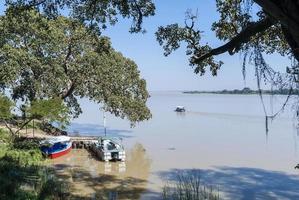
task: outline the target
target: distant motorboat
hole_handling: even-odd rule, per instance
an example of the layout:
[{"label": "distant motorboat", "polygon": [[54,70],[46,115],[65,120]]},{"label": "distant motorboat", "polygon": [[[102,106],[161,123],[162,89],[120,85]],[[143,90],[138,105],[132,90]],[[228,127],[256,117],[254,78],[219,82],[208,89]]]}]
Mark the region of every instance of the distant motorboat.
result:
[{"label": "distant motorboat", "polygon": [[41,141],[41,151],[48,157],[52,159],[55,158],[62,156],[70,152],[71,151],[72,143],[70,139],[70,137],[66,136],[56,136],[58,137],[54,137]]},{"label": "distant motorboat", "polygon": [[175,112],[185,112],[186,111],[184,107],[185,106],[177,106],[175,110]]},{"label": "distant motorboat", "polygon": [[93,152],[102,160],[105,161],[117,160],[121,161],[125,161],[126,156],[125,155],[125,151],[124,147],[121,143],[120,139],[116,138],[110,138],[102,137],[104,138],[100,138],[98,142],[93,144],[92,147]]}]

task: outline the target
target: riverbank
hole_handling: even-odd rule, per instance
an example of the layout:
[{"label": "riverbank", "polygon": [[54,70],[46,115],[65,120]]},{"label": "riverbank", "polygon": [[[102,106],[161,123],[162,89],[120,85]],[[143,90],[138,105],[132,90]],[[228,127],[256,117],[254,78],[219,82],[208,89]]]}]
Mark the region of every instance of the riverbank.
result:
[{"label": "riverbank", "polygon": [[29,199],[33,200],[44,199],[66,199],[68,196],[68,190],[67,183],[56,179],[55,172],[52,168],[47,166],[46,162],[39,148],[39,143],[38,145],[39,138],[12,138],[10,134],[7,130],[0,128],[0,192],[0,199]]},{"label": "riverbank", "polygon": [[[35,138],[48,138],[53,136],[48,134],[42,130],[38,128],[33,128],[31,125],[30,128],[25,128],[19,131],[18,133],[18,137]],[[0,123],[0,129],[4,130],[8,132],[8,130],[6,126],[2,123]],[[12,130],[15,131],[17,130],[17,127],[10,125]]]},{"label": "riverbank", "polygon": [[[127,158],[126,162],[104,162],[100,161],[85,149],[74,149],[67,155],[54,159],[44,159],[36,143],[29,141],[38,140],[47,136],[45,132],[40,131],[36,132],[35,136],[25,134],[24,131],[20,132],[24,142],[11,141],[9,134],[6,130],[0,127],[0,159],[2,164],[0,166],[0,182],[4,183],[5,179],[9,179],[10,183],[1,184],[1,192],[10,187],[12,192],[1,194],[1,199],[16,199],[20,196],[15,196],[17,191],[21,195],[20,198],[23,199],[29,198],[28,194],[32,194],[29,199],[38,199],[42,195],[52,195],[51,191],[46,191],[48,186],[48,180],[43,180],[44,176],[55,177],[55,184],[51,178],[52,185],[64,185],[59,191],[53,188],[53,192],[59,195],[64,195],[63,199],[109,199],[113,198],[122,199],[139,199],[142,193],[146,192],[147,186],[147,182],[149,174],[150,160],[146,157],[144,149],[141,144],[137,144],[127,152]],[[28,176],[34,177],[31,184],[26,187],[26,191],[22,189],[28,180]],[[7,176],[13,172],[21,175],[14,178]],[[30,169],[35,169],[37,173],[29,173]],[[4,171],[4,162],[6,162]],[[5,168],[11,168],[9,171]],[[12,168],[7,166],[15,166]],[[14,183],[18,180],[18,184]]]},{"label": "riverbank", "polygon": [[247,87],[246,87],[242,89],[227,90],[227,89],[216,91],[196,91],[198,90],[190,91],[184,91],[181,93],[186,94],[225,94],[242,95],[257,95],[261,94],[274,95],[298,95],[299,91],[299,90],[288,89],[270,90],[262,90],[264,89],[258,90],[253,90]]}]

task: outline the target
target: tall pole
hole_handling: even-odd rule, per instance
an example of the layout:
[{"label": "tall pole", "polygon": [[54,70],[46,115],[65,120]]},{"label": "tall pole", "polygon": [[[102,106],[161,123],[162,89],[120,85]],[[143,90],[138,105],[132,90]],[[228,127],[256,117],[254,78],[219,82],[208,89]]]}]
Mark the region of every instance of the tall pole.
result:
[{"label": "tall pole", "polygon": [[106,138],[106,120],[105,111],[103,111],[103,123],[105,136]]}]

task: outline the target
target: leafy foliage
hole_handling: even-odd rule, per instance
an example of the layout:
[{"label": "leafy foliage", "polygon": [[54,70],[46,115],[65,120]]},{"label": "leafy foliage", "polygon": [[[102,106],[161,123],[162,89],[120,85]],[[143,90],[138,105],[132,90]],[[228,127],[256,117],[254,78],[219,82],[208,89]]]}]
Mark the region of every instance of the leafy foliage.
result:
[{"label": "leafy foliage", "polygon": [[[41,14],[36,9],[27,9],[23,10],[18,7],[11,7],[6,11],[6,15],[0,18],[0,53],[2,62],[0,64],[0,81],[5,88],[12,92],[13,99],[19,99],[25,102],[32,102],[39,99],[49,99],[62,98],[69,108],[72,116],[76,117],[82,112],[78,103],[78,98],[86,97],[93,101],[104,104],[106,109],[116,115],[124,118],[127,117],[130,121],[134,122],[148,119],[151,115],[146,105],[146,101],[148,97],[145,80],[141,79],[137,66],[132,60],[125,58],[121,53],[114,51],[108,38],[99,36],[84,26],[80,21],[60,16],[53,19]],[[15,14],[16,10],[20,11],[17,17]]]},{"label": "leafy foliage", "polygon": [[11,112],[12,110],[14,105],[12,101],[7,97],[1,94],[0,95],[0,119],[10,119],[12,116]]},{"label": "leafy foliage", "polygon": [[196,62],[197,55],[202,55],[208,53],[212,48],[208,45],[200,45],[201,34],[201,30],[196,30],[194,29],[196,21],[196,17],[191,15],[193,14],[189,10],[186,14],[185,27],[181,27],[177,24],[172,24],[165,27],[159,27],[157,33],[156,31],[156,36],[158,41],[160,45],[162,45],[165,51],[164,55],[167,56],[173,51],[178,49],[182,42],[186,42],[187,46],[186,55],[191,55],[189,60],[191,66],[196,66],[194,72],[203,75],[205,72],[207,67],[209,66],[211,71],[213,75],[217,75],[217,71],[223,63],[221,61],[217,61],[212,57],[208,58],[202,62],[198,63]]},{"label": "leafy foliage", "polygon": [[130,28],[130,32],[137,33],[135,32],[145,31],[142,28],[142,23],[144,18],[151,16],[155,14],[155,7],[154,3],[150,0],[96,0],[98,1],[90,0],[79,0],[75,1],[67,0],[48,0],[44,1],[28,0],[6,0],[6,3],[8,6],[21,7],[22,9],[35,8],[48,17],[53,19],[60,15],[61,10],[65,9],[69,10],[70,17],[74,18],[88,25],[92,29],[98,31],[99,34],[101,30],[106,28],[108,24],[113,25],[117,22],[119,17],[128,18],[132,19],[132,24]]},{"label": "leafy foliage", "polygon": [[69,120],[69,116],[68,114],[69,110],[60,98],[54,98],[56,99],[40,100],[36,100],[32,102],[30,107],[29,107],[27,112],[28,112],[31,118],[37,119],[46,120],[49,122],[58,122],[63,124],[67,124]]},{"label": "leafy foliage", "polygon": [[[36,119],[41,120],[48,123],[56,122],[61,125],[62,128],[69,123],[69,109],[60,98],[37,100],[32,101],[30,105],[23,104],[20,111],[23,112],[22,120],[17,117],[13,117],[12,109],[17,110],[18,106],[11,106],[15,104],[7,97],[3,95],[0,99],[1,107],[3,111],[0,115],[0,120],[3,121],[7,128],[11,132],[12,136],[16,136],[18,132],[26,126],[29,125],[32,120]],[[11,124],[16,124],[15,130],[8,125]]]},{"label": "leafy foliage", "polygon": [[[214,56],[227,52],[232,55],[238,52],[241,52],[252,57],[259,56],[253,51],[257,50],[261,53],[278,53],[283,56],[287,55],[291,55],[291,48],[286,40],[280,23],[270,15],[260,8],[257,7],[253,0],[216,0],[216,6],[221,18],[212,24],[211,30],[215,32],[217,38],[228,43],[218,48],[213,48],[207,44],[203,45],[200,44],[200,31],[196,25],[197,15],[192,15],[189,10],[185,21],[185,27],[180,27],[177,25],[171,25],[159,28],[156,34],[158,42],[162,45],[167,55],[173,50],[177,49],[180,42],[187,42],[187,55],[191,55],[190,62],[192,66],[196,66],[195,71],[196,73],[201,72],[202,76],[208,66],[214,75],[218,75],[216,73],[220,68],[222,62],[214,62]],[[191,20],[193,25],[186,23]],[[184,37],[181,36],[183,32]],[[198,33],[196,34],[189,34],[191,33]]]},{"label": "leafy foliage", "polygon": [[4,146],[11,143],[11,138],[9,134],[4,129],[0,128],[0,147],[1,145]]},{"label": "leafy foliage", "polygon": [[0,195],[0,199],[6,199],[10,200],[17,199],[30,199],[34,200],[41,199],[67,199],[68,187],[64,182],[58,181],[53,172],[43,165],[44,159],[39,148],[38,141],[29,141],[22,139],[14,140],[10,140],[10,134],[7,132],[0,128]]}]

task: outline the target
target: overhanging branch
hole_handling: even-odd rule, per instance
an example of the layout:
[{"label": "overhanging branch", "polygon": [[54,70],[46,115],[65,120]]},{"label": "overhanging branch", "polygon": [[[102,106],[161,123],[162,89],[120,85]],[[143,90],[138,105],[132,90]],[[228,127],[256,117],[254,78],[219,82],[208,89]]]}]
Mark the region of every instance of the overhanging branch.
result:
[{"label": "overhanging branch", "polygon": [[202,55],[200,55],[196,58],[194,60],[195,63],[199,63],[208,58],[212,56],[218,55],[223,53],[228,52],[231,54],[233,54],[239,49],[241,45],[250,41],[251,37],[255,36],[256,34],[264,32],[266,30],[274,24],[273,20],[268,17],[264,19],[256,22],[254,22],[250,24],[237,35],[227,43],[217,48],[213,49],[207,53]]}]

